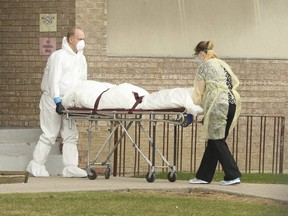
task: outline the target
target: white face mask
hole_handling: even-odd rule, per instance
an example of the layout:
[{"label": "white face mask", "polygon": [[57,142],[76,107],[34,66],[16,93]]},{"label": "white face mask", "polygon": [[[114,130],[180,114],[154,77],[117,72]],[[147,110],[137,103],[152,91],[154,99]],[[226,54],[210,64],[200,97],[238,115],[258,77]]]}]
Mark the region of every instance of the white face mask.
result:
[{"label": "white face mask", "polygon": [[200,58],[198,56],[194,59],[199,63],[197,64],[202,64],[204,61]]},{"label": "white face mask", "polygon": [[82,51],[84,49],[85,45],[85,41],[84,40],[80,40],[76,45],[77,52],[78,51]]}]

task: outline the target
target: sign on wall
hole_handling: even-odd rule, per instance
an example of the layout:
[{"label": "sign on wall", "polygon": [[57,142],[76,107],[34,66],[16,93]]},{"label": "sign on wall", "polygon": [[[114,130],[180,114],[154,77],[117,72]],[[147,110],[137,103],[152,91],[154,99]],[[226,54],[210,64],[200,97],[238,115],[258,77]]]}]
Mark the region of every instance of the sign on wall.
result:
[{"label": "sign on wall", "polygon": [[42,37],[40,38],[39,39],[39,54],[42,55],[49,55],[54,51],[56,50],[56,38],[50,38]]},{"label": "sign on wall", "polygon": [[40,25],[40,32],[56,32],[57,30],[57,14],[40,14],[39,27]]}]

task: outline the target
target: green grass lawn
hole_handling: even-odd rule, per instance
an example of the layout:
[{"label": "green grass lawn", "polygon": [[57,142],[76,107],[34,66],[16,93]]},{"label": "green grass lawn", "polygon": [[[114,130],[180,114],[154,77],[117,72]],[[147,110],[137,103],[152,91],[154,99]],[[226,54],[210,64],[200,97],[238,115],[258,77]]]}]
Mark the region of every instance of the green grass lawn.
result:
[{"label": "green grass lawn", "polygon": [[143,215],[159,216],[196,215],[242,215],[276,216],[287,215],[288,209],[288,205],[271,201],[260,200],[247,197],[238,197],[231,195],[220,196],[212,193],[201,194],[185,193],[142,191],[134,192],[109,191],[105,192],[86,192],[52,193],[11,194],[1,195],[0,200],[1,215],[9,216],[15,215],[28,216],[63,216],[95,215],[99,216],[104,215],[138,216]]},{"label": "green grass lawn", "polygon": [[[0,203],[1,215],[6,216],[13,216],[17,215],[26,216],[82,216],[103,216],[117,215],[126,216],[151,216],[174,216],[183,215],[187,216],[200,215],[210,216],[211,215],[219,216],[226,215],[247,215],[252,216],[256,215],[263,216],[284,216],[288,216],[288,203],[283,203],[276,201],[260,198],[205,191],[179,192],[143,191],[134,190],[130,191],[115,191],[93,192],[30,193],[0,194]],[[242,178],[242,182],[256,183],[272,183],[287,184],[288,175],[272,174],[244,174]],[[193,174],[182,173],[178,173],[177,180],[187,180],[193,176]],[[213,181],[220,181],[223,177],[223,173],[217,173]],[[157,173],[157,178],[167,178],[167,173]]]}]

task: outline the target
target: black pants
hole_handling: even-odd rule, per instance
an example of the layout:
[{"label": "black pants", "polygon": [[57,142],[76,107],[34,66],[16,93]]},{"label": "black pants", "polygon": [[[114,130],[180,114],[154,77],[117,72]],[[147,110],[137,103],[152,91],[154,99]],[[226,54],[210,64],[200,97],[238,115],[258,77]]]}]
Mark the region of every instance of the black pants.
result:
[{"label": "black pants", "polygon": [[196,174],[196,178],[209,182],[211,182],[213,178],[217,166],[218,160],[220,163],[224,171],[225,175],[224,180],[232,180],[241,176],[241,174],[235,161],[227,145],[226,140],[235,112],[236,108],[235,104],[230,104],[227,117],[227,122],[225,134],[225,138],[217,140],[209,140],[206,148],[199,168]]}]

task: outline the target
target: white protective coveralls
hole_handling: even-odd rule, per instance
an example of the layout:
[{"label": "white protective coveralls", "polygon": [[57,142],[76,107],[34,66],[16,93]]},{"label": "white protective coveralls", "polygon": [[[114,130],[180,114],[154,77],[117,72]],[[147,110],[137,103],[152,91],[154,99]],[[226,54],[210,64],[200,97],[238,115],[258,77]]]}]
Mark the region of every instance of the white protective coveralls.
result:
[{"label": "white protective coveralls", "polygon": [[87,64],[85,56],[83,55],[83,51],[74,52],[69,45],[65,36],[62,40],[62,49],[53,52],[48,59],[41,85],[42,94],[39,105],[40,111],[40,126],[43,133],[41,135],[33,153],[33,160],[31,160],[27,167],[27,171],[36,177],[48,177],[49,175],[45,167],[45,163],[51,148],[51,145],[54,145],[57,137],[60,131],[61,136],[63,139],[63,160],[64,168],[62,172],[63,177],[84,177],[88,175],[85,170],[78,168],[78,151],[77,146],[78,136],[78,132],[74,121],[72,121],[72,126],[68,124],[68,120],[57,114],[55,110],[56,106],[53,99],[58,97],[62,98],[68,88],[72,88],[80,84],[81,81],[87,80]]}]

